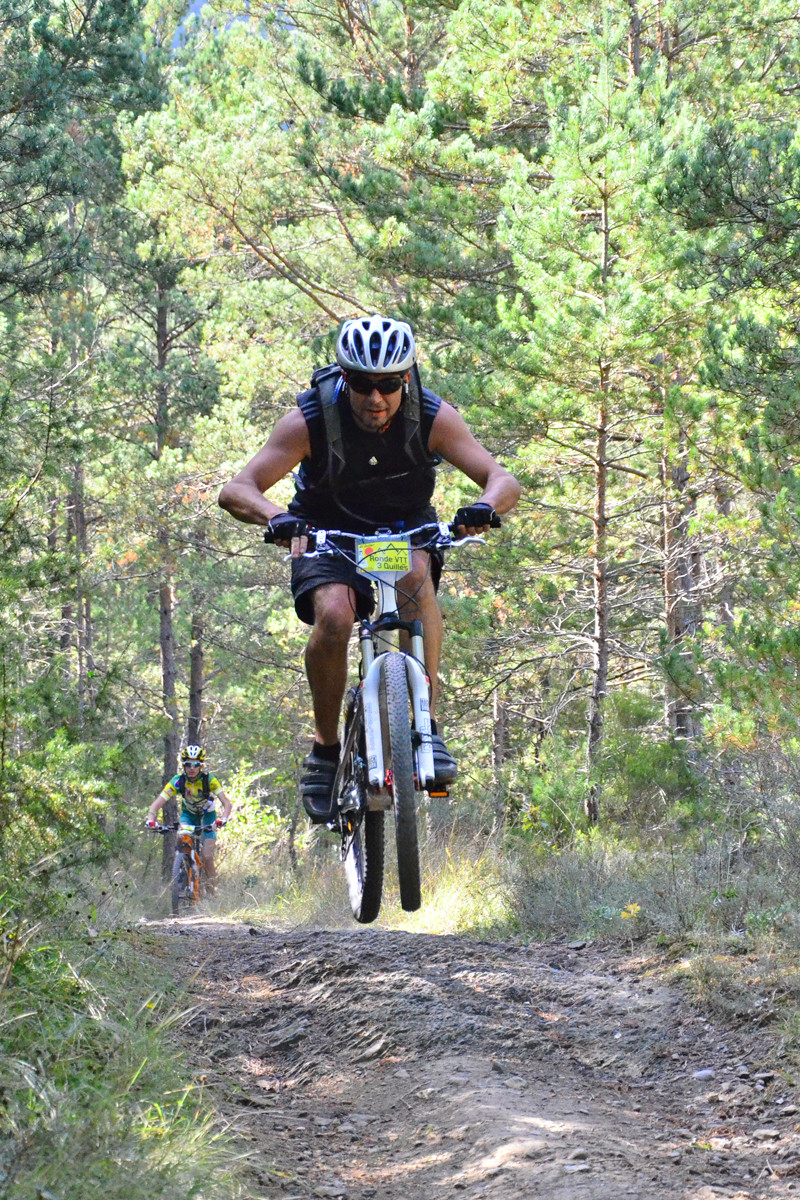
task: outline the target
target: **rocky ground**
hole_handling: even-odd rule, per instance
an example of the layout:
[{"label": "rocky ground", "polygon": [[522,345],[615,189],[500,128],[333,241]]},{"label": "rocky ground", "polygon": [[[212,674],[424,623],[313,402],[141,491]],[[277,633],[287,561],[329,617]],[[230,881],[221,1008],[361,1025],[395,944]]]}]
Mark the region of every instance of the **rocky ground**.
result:
[{"label": "rocky ground", "polygon": [[621,1197],[666,1200],[774,1200],[800,1192],[800,1112],[763,1033],[719,1027],[693,1009],[685,993],[662,983],[660,962],[584,944],[525,946],[376,930],[279,932],[199,918],[150,924],[190,984],[197,1005],[185,1034],[191,1060],[224,1123],[236,1132],[246,1155],[248,1195],[255,1200],[311,1200],[315,1197],[387,1200],[426,1200],[438,1196],[514,1200],[603,1200]]}]

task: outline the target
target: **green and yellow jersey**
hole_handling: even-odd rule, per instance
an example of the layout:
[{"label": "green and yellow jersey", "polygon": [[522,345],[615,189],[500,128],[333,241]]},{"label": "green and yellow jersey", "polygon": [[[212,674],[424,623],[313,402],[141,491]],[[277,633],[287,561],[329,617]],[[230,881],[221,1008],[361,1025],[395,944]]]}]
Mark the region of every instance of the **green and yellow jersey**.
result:
[{"label": "green and yellow jersey", "polygon": [[204,800],[204,791],[202,773],[196,780],[190,781],[187,777],[184,783],[185,795],[182,795],[179,785],[181,778],[180,773],[164,786],[162,794],[166,800],[176,797],[184,810],[196,815],[216,809],[216,793],[223,791],[219,780],[211,774],[208,780],[208,799]]}]

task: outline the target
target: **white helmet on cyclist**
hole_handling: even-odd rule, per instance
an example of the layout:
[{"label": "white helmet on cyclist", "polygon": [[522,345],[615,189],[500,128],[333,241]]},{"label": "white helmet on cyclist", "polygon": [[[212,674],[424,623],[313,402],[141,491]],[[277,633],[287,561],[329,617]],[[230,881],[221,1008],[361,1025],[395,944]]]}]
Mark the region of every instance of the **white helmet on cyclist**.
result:
[{"label": "white helmet on cyclist", "polygon": [[410,369],[416,360],[416,350],[414,338],[410,325],[378,314],[368,317],[345,320],[340,330],[336,350],[337,361],[341,368],[370,373],[385,373],[404,372]]},{"label": "white helmet on cyclist", "polygon": [[181,757],[182,764],[189,762],[196,762],[204,765],[206,756],[203,748],[195,744],[191,744],[186,746],[182,752]]}]

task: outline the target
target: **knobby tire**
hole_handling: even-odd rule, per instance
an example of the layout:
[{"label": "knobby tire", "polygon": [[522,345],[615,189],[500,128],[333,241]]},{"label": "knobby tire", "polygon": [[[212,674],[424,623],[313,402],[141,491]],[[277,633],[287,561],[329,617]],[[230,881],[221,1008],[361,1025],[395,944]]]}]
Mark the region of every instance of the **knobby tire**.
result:
[{"label": "knobby tire", "polygon": [[174,859],[172,877],[172,912],[175,917],[180,916],[190,902],[187,895],[189,883],[189,873],[185,853],[177,852]]},{"label": "knobby tire", "polygon": [[355,791],[359,804],[359,812],[344,811],[341,815],[343,826],[343,860],[352,914],[358,923],[369,924],[377,918],[381,906],[384,866],[384,812],[367,810],[367,789],[363,710],[359,697],[354,700],[346,724],[342,768],[337,786],[337,796],[349,796]]},{"label": "knobby tire", "polygon": [[421,905],[421,892],[413,750],[412,746],[408,688],[405,661],[400,653],[391,653],[385,659],[382,676],[381,701],[384,732],[384,753],[386,766],[392,773],[398,876],[401,905],[405,911],[417,911]]}]

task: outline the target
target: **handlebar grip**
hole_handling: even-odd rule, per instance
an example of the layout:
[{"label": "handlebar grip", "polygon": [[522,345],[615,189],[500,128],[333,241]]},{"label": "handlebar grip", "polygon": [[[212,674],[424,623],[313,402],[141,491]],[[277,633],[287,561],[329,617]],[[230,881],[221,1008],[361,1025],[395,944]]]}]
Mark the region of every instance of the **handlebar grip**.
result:
[{"label": "handlebar grip", "polygon": [[498,529],[502,528],[502,522],[500,517],[497,513],[493,511],[492,517],[490,523],[490,528]]},{"label": "handlebar grip", "polygon": [[265,527],[263,537],[264,542],[267,544],[275,544],[275,536],[273,532],[269,527]]}]

